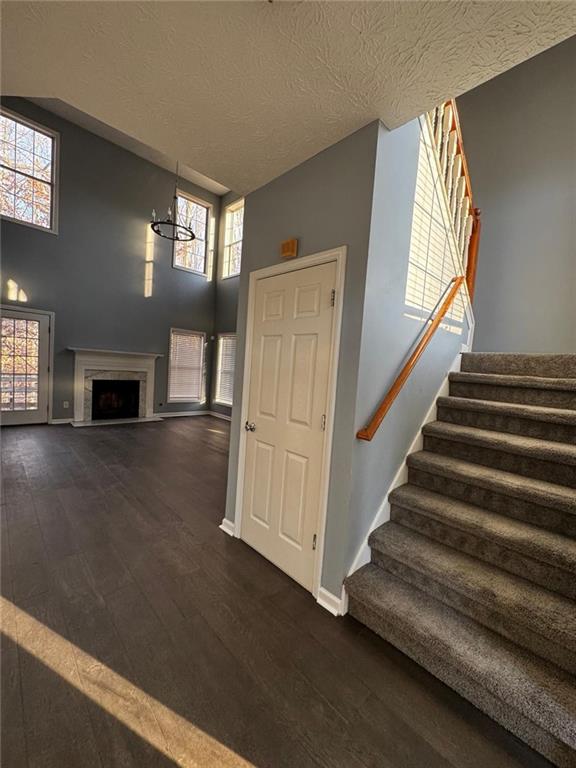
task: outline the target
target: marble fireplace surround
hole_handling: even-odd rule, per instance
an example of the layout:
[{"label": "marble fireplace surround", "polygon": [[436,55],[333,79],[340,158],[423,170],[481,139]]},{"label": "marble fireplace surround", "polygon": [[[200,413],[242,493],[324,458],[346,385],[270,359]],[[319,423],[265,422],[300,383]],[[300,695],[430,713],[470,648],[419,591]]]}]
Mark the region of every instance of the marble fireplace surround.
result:
[{"label": "marble fireplace surround", "polygon": [[74,347],[68,347],[75,354],[74,379],[74,425],[98,424],[103,422],[92,422],[92,381],[99,379],[124,379],[140,381],[139,409],[138,420],[154,420],[154,395],[155,361],[162,354],[152,353],[142,353]]}]

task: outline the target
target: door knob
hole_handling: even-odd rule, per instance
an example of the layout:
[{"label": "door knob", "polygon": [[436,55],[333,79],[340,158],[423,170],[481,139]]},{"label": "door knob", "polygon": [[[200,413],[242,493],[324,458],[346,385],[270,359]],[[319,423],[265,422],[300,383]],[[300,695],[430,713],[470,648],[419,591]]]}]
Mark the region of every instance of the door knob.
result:
[{"label": "door knob", "polygon": [[250,422],[246,421],[245,424],[245,430],[248,431],[255,432],[256,430],[256,426],[254,422]]}]

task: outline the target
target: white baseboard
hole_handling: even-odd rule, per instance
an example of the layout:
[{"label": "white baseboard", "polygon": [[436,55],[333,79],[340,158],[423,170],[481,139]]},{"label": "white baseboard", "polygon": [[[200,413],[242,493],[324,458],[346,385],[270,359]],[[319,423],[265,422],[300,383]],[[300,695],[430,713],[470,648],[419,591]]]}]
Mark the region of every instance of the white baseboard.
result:
[{"label": "white baseboard", "polygon": [[158,416],[154,416],[150,417],[135,418],[119,419],[100,420],[88,421],[71,421],[73,427],[78,428],[105,426],[113,426],[123,424],[133,424],[142,423],[159,422],[163,420]]},{"label": "white baseboard", "polygon": [[233,537],[235,536],[235,527],[234,522],[224,517],[219,527],[224,532]]},{"label": "white baseboard", "polygon": [[[371,524],[365,539],[359,549],[349,571],[349,576],[371,560],[371,552],[368,543],[368,538],[371,532],[381,525],[390,520],[390,511],[389,494],[396,488],[408,482],[408,475],[407,456],[423,449],[422,428],[427,424],[437,419],[437,401],[439,397],[449,395],[449,373],[460,370],[461,360],[461,353],[459,352],[450,367],[430,407],[418,429],[417,433],[404,459],[385,494],[384,498]],[[462,345],[462,351],[467,351],[467,347]]]},{"label": "white baseboard", "polygon": [[346,614],[348,607],[348,602],[346,593],[343,587],[341,597],[338,597],[323,587],[320,587],[318,591],[317,600],[318,604],[327,610],[335,616],[340,616]]},{"label": "white baseboard", "polygon": [[178,417],[182,417],[203,416],[211,415],[210,411],[204,410],[200,410],[196,411],[192,411],[170,412],[155,412],[154,416],[162,418]]},{"label": "white baseboard", "polygon": [[165,418],[176,417],[207,416],[212,416],[230,422],[232,417],[213,411],[184,411],[182,412],[155,412],[152,417],[140,419],[135,419],[123,420],[119,419],[96,422],[74,422],[73,418],[61,418],[57,419],[53,418],[49,419],[48,424],[52,425],[73,424],[77,427],[82,426],[92,426],[117,423],[117,424],[126,423],[133,423],[149,421],[158,421]]},{"label": "white baseboard", "polygon": [[153,415],[161,418],[180,417],[210,416],[222,419],[227,421],[231,421],[231,417],[217,412],[206,410],[198,410],[196,411],[165,412],[158,412]]},{"label": "white baseboard", "polygon": [[231,416],[217,412],[213,411],[210,411],[209,414],[210,415],[217,418],[230,422],[231,422]]}]

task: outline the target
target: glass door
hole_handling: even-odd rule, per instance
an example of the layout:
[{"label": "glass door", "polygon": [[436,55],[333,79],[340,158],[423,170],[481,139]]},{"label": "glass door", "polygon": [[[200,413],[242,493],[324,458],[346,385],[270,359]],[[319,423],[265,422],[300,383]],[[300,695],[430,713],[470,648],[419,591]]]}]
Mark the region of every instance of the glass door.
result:
[{"label": "glass door", "polygon": [[18,309],[2,310],[1,326],[0,402],[1,420],[3,425],[12,425],[36,423],[45,423],[48,419],[48,377],[49,355],[49,315],[41,314]]}]

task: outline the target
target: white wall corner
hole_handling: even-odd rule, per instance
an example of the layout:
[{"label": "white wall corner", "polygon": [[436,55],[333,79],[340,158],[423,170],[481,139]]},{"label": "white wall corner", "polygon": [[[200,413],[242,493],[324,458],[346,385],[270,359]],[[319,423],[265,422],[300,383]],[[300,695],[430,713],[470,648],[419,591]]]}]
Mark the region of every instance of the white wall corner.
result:
[{"label": "white wall corner", "polygon": [[219,528],[227,534],[235,538],[235,527],[234,522],[227,519],[228,518],[223,518]]},{"label": "white wall corner", "polygon": [[348,609],[348,598],[344,587],[342,588],[342,592],[340,598],[323,587],[321,585],[318,590],[317,599],[318,604],[335,616],[341,616],[346,614]]},{"label": "white wall corner", "polygon": [[460,370],[461,364],[461,352],[459,352],[454,359],[444,379],[435,396],[429,409],[419,427],[416,435],[408,450],[405,458],[398,470],[385,494],[384,498],[378,509],[369,529],[365,539],[358,550],[348,574],[350,575],[371,561],[371,554],[368,539],[371,532],[381,525],[390,520],[390,511],[389,494],[396,488],[407,483],[408,475],[407,456],[423,449],[422,428],[427,424],[437,419],[437,401],[439,397],[443,397],[449,395],[449,374]]}]

